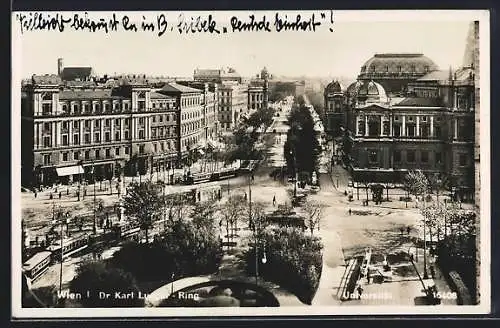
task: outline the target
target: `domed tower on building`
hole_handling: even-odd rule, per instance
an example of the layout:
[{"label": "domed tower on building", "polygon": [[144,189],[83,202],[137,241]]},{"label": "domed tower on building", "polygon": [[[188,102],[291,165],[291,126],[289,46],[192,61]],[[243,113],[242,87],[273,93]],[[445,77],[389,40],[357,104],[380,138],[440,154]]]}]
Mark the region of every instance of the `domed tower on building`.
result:
[{"label": "domed tower on building", "polygon": [[383,86],[378,83],[373,81],[369,81],[362,84],[359,88],[356,95],[357,99],[357,103],[361,105],[376,104],[388,104],[388,98],[385,90]]},{"label": "domed tower on building", "polygon": [[421,77],[431,72],[438,70],[437,65],[430,59],[422,54],[414,53],[382,53],[376,54],[365,63],[361,68],[358,80],[363,81],[373,81],[381,84],[388,94],[393,95],[402,95],[406,93],[408,83],[415,81]]},{"label": "domed tower on building", "polygon": [[340,137],[345,129],[347,120],[345,109],[345,99],[344,95],[345,89],[339,81],[333,81],[328,84],[324,90],[324,102],[325,106],[324,117],[326,124],[326,131],[332,138]]}]

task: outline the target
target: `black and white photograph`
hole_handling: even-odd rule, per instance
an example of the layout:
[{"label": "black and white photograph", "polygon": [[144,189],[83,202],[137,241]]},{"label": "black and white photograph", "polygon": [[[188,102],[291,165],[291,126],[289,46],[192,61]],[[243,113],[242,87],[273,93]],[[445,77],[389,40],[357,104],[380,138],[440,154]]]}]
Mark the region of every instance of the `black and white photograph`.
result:
[{"label": "black and white photograph", "polygon": [[482,314],[490,312],[490,83],[489,12],[476,10],[339,11],[335,10],[276,11],[12,12],[12,314],[14,318],[147,317],[403,314]]}]

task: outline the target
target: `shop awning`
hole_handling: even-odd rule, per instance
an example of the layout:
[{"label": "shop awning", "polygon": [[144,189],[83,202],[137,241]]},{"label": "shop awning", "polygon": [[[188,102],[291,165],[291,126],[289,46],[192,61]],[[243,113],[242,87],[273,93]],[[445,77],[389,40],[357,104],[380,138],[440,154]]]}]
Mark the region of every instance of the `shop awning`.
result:
[{"label": "shop awning", "polygon": [[58,176],[66,176],[76,174],[83,174],[84,172],[84,171],[83,167],[78,165],[79,166],[73,166],[56,168],[56,173],[57,171]]}]

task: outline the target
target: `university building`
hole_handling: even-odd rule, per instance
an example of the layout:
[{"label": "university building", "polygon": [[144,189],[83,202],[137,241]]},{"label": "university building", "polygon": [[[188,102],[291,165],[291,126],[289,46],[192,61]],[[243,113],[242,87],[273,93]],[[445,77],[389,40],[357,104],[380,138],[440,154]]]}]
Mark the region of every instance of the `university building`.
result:
[{"label": "university building", "polygon": [[325,104],[327,131],[335,137],[344,136],[342,148],[343,156],[355,181],[382,182],[401,182],[408,171],[418,169],[441,180],[462,199],[472,199],[474,194],[474,109],[476,104],[474,62],[467,62],[457,71],[440,71],[426,56],[415,54],[377,54],[362,66],[358,80],[345,89],[335,80],[325,88]]},{"label": "university building", "polygon": [[[81,179],[92,180],[109,179],[121,172],[132,175],[148,173],[162,167],[180,166],[190,150],[201,148],[216,131],[216,97],[205,88],[200,90],[173,83],[166,84],[162,89],[154,90],[144,81],[122,81],[117,85],[99,85],[84,76],[65,82],[57,75],[34,76],[23,88],[21,110],[22,147],[21,151],[22,171],[22,184],[26,186],[35,185],[47,185],[57,182],[67,183]],[[74,74],[88,74],[85,69]]]}]

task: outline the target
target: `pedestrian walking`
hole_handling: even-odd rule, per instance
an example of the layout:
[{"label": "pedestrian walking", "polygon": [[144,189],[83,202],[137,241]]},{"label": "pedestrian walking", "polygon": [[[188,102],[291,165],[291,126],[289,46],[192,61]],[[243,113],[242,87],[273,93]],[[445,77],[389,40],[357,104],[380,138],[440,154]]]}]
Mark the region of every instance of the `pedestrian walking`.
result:
[{"label": "pedestrian walking", "polygon": [[371,279],[370,269],[367,269],[367,275],[366,273],[367,283],[370,284],[370,277]]},{"label": "pedestrian walking", "polygon": [[37,192],[35,189],[34,194],[35,200],[37,197]]},{"label": "pedestrian walking", "polygon": [[435,277],[435,270],[434,265],[431,265],[430,267],[430,271],[432,279],[436,278]]},{"label": "pedestrian walking", "polygon": [[67,192],[66,194],[68,197],[69,193],[69,188],[67,188]]},{"label": "pedestrian walking", "polygon": [[363,289],[361,285],[362,284],[358,284],[357,290],[358,294],[358,299],[362,299],[361,298],[363,292]]},{"label": "pedestrian walking", "polygon": [[51,192],[49,195],[49,199],[52,200],[53,199],[53,195]]},{"label": "pedestrian walking", "polygon": [[245,191],[244,196],[244,200],[247,201],[247,194]]},{"label": "pedestrian walking", "polygon": [[404,229],[402,226],[400,229],[401,235],[405,234],[404,233]]},{"label": "pedestrian walking", "polygon": [[59,193],[59,199],[61,199],[62,195],[61,190]]},{"label": "pedestrian walking", "polygon": [[407,233],[409,236],[411,229],[411,228],[409,225],[407,228]]},{"label": "pedestrian walking", "polygon": [[352,215],[352,211],[349,207],[348,213],[349,211],[349,215]]},{"label": "pedestrian walking", "polygon": [[273,206],[277,205],[276,204],[276,197],[274,194],[273,199]]}]

